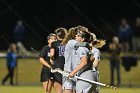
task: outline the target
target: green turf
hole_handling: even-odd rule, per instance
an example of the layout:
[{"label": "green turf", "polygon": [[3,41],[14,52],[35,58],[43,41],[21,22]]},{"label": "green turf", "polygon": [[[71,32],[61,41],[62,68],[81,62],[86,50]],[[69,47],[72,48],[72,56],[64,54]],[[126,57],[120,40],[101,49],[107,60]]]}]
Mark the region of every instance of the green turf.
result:
[{"label": "green turf", "polygon": [[[0,86],[0,93],[43,93],[43,89],[42,86]],[[119,88],[116,90],[115,90],[108,88],[104,88],[102,87],[100,91],[100,93],[140,93],[140,88]],[[53,89],[51,93],[56,93]]]},{"label": "green turf", "polygon": [[[40,73],[42,65],[39,63],[38,59],[22,59],[18,60],[18,80],[19,84],[23,84],[26,86],[8,86],[8,82],[5,86],[0,85],[0,93],[43,93],[43,89],[40,82]],[[131,85],[139,84],[140,86],[140,77],[139,79],[140,73],[139,69],[140,67],[140,62],[137,63],[139,64],[135,67],[132,67],[130,72],[126,72],[122,66],[121,67],[121,80],[123,84],[133,84]],[[109,61],[106,59],[102,59],[99,67],[100,75],[100,81],[104,83],[109,83],[110,78]],[[117,91],[114,91],[113,89],[101,87],[101,89],[100,93],[140,93],[140,89],[138,88],[118,88]],[[4,76],[7,72],[6,66],[5,59],[0,59],[0,82]],[[40,86],[29,86],[29,84],[33,84],[35,83],[40,84]],[[55,93],[53,89],[52,93]],[[17,77],[13,78],[16,79],[16,78]]]},{"label": "green turf", "polygon": [[[38,59],[19,59],[18,62],[18,82],[21,84],[33,84],[35,83],[40,84],[40,77],[41,67],[42,67],[41,63],[39,63]],[[122,66],[121,67],[121,83],[124,84],[140,85],[140,77],[139,79],[140,73],[139,69],[140,67],[140,62],[138,62],[138,64],[136,67],[132,67],[131,70],[132,71],[126,72]],[[101,59],[101,62],[99,66],[100,76],[100,80],[101,82],[109,84],[110,78],[110,77],[109,60],[105,59]],[[3,77],[4,77],[7,72],[6,66],[5,59],[0,58],[0,81],[1,81]],[[16,76],[13,78],[16,79]]]}]

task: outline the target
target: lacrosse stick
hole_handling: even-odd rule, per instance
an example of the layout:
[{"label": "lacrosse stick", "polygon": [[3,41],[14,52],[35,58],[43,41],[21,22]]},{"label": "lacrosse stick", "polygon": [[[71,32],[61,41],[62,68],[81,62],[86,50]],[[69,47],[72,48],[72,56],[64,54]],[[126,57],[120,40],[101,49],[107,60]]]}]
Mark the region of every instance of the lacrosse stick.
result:
[{"label": "lacrosse stick", "polygon": [[38,57],[40,53],[32,47],[31,46],[31,49]]},{"label": "lacrosse stick", "polygon": [[[92,83],[100,85],[106,87],[111,88],[116,90],[117,88],[116,87],[105,84],[98,82],[87,79],[81,77],[75,76],[74,75],[75,78],[86,81]],[[68,75],[70,74],[66,72],[61,70],[60,68],[55,68],[57,69],[51,69],[52,74],[53,73],[57,72],[61,74],[66,77],[70,76]]]}]

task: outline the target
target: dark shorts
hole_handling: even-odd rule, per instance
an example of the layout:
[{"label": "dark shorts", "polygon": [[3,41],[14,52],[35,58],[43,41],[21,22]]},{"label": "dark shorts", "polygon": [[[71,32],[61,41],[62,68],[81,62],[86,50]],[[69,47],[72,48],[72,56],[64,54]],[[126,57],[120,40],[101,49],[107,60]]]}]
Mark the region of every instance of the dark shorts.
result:
[{"label": "dark shorts", "polygon": [[59,73],[53,73],[52,78],[53,76],[52,80],[55,82],[57,82],[61,84],[62,86],[62,75]]},{"label": "dark shorts", "polygon": [[52,74],[49,70],[48,68],[42,68],[41,72],[41,76],[40,81],[42,82],[49,81],[47,80],[51,79]]},{"label": "dark shorts", "polygon": [[49,69],[45,68],[42,68],[41,74],[41,78],[40,81],[43,82],[50,80],[49,79],[55,82],[57,82],[61,84],[62,84],[62,75],[59,73],[51,73]]}]

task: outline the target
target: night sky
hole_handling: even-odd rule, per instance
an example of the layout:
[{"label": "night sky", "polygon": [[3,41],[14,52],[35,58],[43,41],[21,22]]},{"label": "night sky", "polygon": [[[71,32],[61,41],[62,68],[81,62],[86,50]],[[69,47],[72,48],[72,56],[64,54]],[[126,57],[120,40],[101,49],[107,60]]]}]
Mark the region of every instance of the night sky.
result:
[{"label": "night sky", "polygon": [[[13,40],[13,36],[12,32],[17,20],[21,19],[24,23],[28,31],[28,32],[25,39],[23,43],[24,43],[28,50],[29,48],[33,46],[37,49],[39,49],[46,44],[46,37],[49,33],[53,32],[56,28],[60,27],[64,27],[69,28],[73,26],[82,25],[88,27],[90,31],[95,33],[98,37],[103,38],[108,40],[108,34],[112,33],[114,35],[117,33],[115,32],[121,18],[127,18],[129,22],[131,22],[132,25],[137,16],[140,16],[140,1],[138,0],[0,0],[0,35],[1,33],[0,43],[1,49],[6,49],[8,44],[7,42],[12,42]],[[105,29],[101,27],[106,27],[106,29]]]}]

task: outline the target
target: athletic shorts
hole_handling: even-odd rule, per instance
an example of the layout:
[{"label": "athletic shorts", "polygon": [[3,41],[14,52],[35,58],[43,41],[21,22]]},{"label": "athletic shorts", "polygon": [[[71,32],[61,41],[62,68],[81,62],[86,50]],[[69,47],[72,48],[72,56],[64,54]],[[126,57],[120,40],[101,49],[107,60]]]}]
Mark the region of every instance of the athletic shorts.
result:
[{"label": "athletic shorts", "polygon": [[51,80],[52,74],[48,68],[42,68],[41,72],[41,76],[40,81],[43,82],[48,81],[50,78]]},{"label": "athletic shorts", "polygon": [[[76,93],[91,93],[96,91],[96,84],[91,83],[81,80],[77,80],[76,85]],[[81,77],[87,79],[96,81],[97,79],[96,80],[97,75],[96,77],[96,72],[95,72],[91,70],[86,70],[88,71],[84,71],[82,74],[81,73],[79,77]]]},{"label": "athletic shorts", "polygon": [[76,88],[76,81],[72,79],[68,79],[67,77],[63,77],[63,82],[62,89],[66,90],[64,89],[75,90]]},{"label": "athletic shorts", "polygon": [[50,80],[49,79],[55,82],[57,82],[61,84],[62,84],[62,75],[61,74],[56,72],[57,73],[51,73],[49,69],[47,68],[42,68],[41,74],[41,78],[40,81],[43,82]]},{"label": "athletic shorts", "polygon": [[62,86],[62,75],[59,73],[57,72],[52,74],[52,80],[51,78],[52,81],[60,83]]}]

